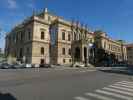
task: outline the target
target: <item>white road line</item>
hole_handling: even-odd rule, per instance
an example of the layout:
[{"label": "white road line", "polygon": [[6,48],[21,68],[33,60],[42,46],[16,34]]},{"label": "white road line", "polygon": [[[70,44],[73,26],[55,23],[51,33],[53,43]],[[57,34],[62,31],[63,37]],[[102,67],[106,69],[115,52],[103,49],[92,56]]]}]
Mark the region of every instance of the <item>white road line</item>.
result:
[{"label": "white road line", "polygon": [[97,71],[95,70],[87,70],[83,71],[79,71],[79,72],[84,73],[84,72],[88,72]]},{"label": "white road line", "polygon": [[133,82],[125,81],[121,81],[123,82],[116,82],[119,83],[126,83],[133,84]]},{"label": "white road line", "polygon": [[110,88],[106,88],[106,87],[102,89],[106,90],[119,93],[126,95],[133,96],[133,93],[129,92],[127,92],[115,89]]},{"label": "white road line", "polygon": [[122,82],[120,83],[120,82],[116,84],[121,84],[133,86],[133,83],[128,83]]},{"label": "white road line", "polygon": [[110,85],[109,87],[115,88],[118,89],[126,90],[132,92],[133,92],[133,89],[123,88],[125,87],[116,86]]},{"label": "white road line", "polygon": [[98,99],[105,100],[117,100],[109,97],[108,97],[97,94],[93,93],[85,93],[85,95]]},{"label": "white road line", "polygon": [[120,84],[113,84],[116,86],[120,86],[128,88],[133,89],[133,86]]},{"label": "white road line", "polygon": [[74,99],[79,100],[89,100],[89,99],[82,97],[74,97]]},{"label": "white road line", "polygon": [[97,93],[101,93],[107,95],[119,98],[126,100],[133,100],[133,98],[129,97],[130,96],[125,96],[118,94],[114,93],[101,90],[96,90]]}]

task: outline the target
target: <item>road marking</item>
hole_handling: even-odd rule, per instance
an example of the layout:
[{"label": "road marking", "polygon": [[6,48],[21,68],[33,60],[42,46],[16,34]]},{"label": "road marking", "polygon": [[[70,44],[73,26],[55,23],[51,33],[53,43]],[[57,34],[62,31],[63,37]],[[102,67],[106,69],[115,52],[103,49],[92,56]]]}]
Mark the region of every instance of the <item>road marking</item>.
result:
[{"label": "road marking", "polygon": [[127,84],[128,85],[118,84],[113,84],[116,86],[120,86],[128,88],[133,89],[133,86],[131,86]]},{"label": "road marking", "polygon": [[126,100],[133,100],[133,98],[126,96],[125,96],[118,94],[106,91],[100,90],[96,90],[97,93],[101,93],[107,95],[108,95],[119,98]]},{"label": "road marking", "polygon": [[79,100],[89,100],[89,99],[82,97],[74,97],[74,99]]},{"label": "road marking", "polygon": [[129,85],[133,86],[133,83],[131,83],[119,82],[119,83],[116,84],[120,84]]},{"label": "road marking", "polygon": [[85,70],[81,71],[78,71],[82,73],[87,72],[92,72],[97,70]]},{"label": "road marking", "polygon": [[131,96],[133,96],[133,93],[123,91],[115,89],[110,88],[106,88],[106,87],[102,89],[106,90],[119,93]]},{"label": "road marking", "polygon": [[133,84],[127,83],[120,83],[118,84],[128,85],[133,86]]},{"label": "road marking", "polygon": [[123,88],[125,87],[116,86],[110,85],[109,87],[120,89],[125,90],[132,92],[133,92],[133,89]]},{"label": "road marking", "polygon": [[125,81],[121,81],[123,82],[117,82],[120,83],[124,83],[133,84],[133,82]]},{"label": "road marking", "polygon": [[93,93],[85,93],[85,95],[90,96],[94,98],[95,98],[103,100],[117,100],[112,98],[111,98],[97,94]]}]

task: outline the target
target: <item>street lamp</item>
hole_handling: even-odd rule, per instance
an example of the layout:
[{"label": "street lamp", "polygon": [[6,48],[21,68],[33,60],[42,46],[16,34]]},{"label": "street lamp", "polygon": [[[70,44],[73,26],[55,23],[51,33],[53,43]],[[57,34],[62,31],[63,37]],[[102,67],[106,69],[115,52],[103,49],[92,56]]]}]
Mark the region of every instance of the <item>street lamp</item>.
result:
[{"label": "street lamp", "polygon": [[90,48],[94,47],[93,46],[93,43],[90,42],[91,38],[89,38],[88,41],[87,45],[88,51],[87,57],[88,56],[86,60],[85,66],[88,66],[90,55]]}]

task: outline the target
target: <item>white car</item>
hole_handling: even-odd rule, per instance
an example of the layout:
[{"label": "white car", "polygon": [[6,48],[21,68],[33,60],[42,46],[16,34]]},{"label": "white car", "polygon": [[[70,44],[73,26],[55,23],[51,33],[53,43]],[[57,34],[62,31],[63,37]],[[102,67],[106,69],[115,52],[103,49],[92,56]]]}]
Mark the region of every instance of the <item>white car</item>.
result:
[{"label": "white car", "polygon": [[32,64],[25,64],[25,67],[28,68],[32,68]]}]

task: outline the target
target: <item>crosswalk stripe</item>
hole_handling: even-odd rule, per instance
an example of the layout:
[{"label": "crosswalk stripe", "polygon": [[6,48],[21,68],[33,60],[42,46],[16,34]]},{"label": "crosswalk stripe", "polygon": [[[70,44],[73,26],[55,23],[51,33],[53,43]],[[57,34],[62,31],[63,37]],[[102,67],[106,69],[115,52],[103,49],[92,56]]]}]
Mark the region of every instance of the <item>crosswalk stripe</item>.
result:
[{"label": "crosswalk stripe", "polygon": [[131,88],[133,89],[133,86],[120,84],[113,84],[116,86],[120,86],[128,88],[132,89]]},{"label": "crosswalk stripe", "polygon": [[89,100],[89,99],[82,97],[76,97],[73,99],[80,100]]},{"label": "crosswalk stripe", "polygon": [[119,83],[116,84],[120,84],[133,86],[133,84],[129,83],[126,83],[123,82]]},{"label": "crosswalk stripe", "polygon": [[119,98],[126,100],[132,100],[133,98],[126,96],[125,96],[118,94],[106,91],[100,90],[96,90],[97,93],[101,93],[107,95],[108,95]]},{"label": "crosswalk stripe", "polygon": [[133,89],[123,88],[125,87],[116,86],[110,85],[109,87],[120,89],[125,90],[132,92],[133,92]]},{"label": "crosswalk stripe", "polygon": [[119,83],[124,83],[133,84],[133,82],[125,81],[121,81],[123,82],[116,82]]},{"label": "crosswalk stripe", "polygon": [[85,95],[90,96],[94,98],[100,99],[103,100],[117,100],[109,97],[108,97],[97,94],[93,93],[85,93]]},{"label": "crosswalk stripe", "polygon": [[110,88],[106,88],[106,87],[102,89],[106,90],[119,93],[131,96],[133,96],[133,93],[123,91],[115,89]]}]

